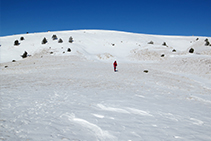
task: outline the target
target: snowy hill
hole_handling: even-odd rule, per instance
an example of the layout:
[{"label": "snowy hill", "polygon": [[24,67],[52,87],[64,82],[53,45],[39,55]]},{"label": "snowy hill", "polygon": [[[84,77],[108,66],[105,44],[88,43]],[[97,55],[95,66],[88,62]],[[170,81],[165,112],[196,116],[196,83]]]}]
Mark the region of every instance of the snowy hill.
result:
[{"label": "snowy hill", "polygon": [[[205,39],[211,40],[211,38],[205,37],[197,37],[193,36],[189,37],[175,36],[164,36],[152,35],[138,34],[122,32],[113,31],[83,30],[77,31],[50,32],[44,33],[37,33],[18,35],[4,37],[0,37],[1,47],[1,62],[10,62],[13,60],[22,60],[21,56],[26,50],[28,54],[33,56],[37,54],[48,53],[54,53],[51,55],[81,55],[87,58],[93,59],[104,60],[124,59],[125,60],[131,59],[142,60],[160,60],[160,56],[164,54],[168,56],[183,55],[189,54],[189,49],[191,48],[195,49],[194,54],[207,55],[211,55],[210,47],[205,46]],[[48,40],[46,44],[42,44],[42,40],[45,38]],[[69,38],[73,36],[73,43],[69,43]],[[67,50],[69,47],[71,50],[71,54],[67,54]],[[57,35],[57,39],[53,40],[52,37],[53,35]],[[15,46],[14,43],[18,39],[19,45]],[[63,43],[58,43],[59,39],[62,39]],[[20,40],[22,36],[23,40]],[[162,44],[166,43],[166,46]],[[174,49],[177,52],[173,52]]]},{"label": "snowy hill", "polygon": [[[182,140],[186,141],[211,140],[211,63],[211,46],[206,41],[211,41],[211,37],[197,37],[169,36],[138,34],[114,31],[90,30],[79,30],[77,31],[70,31],[24,34],[4,37],[0,37],[0,53],[1,55],[0,72],[1,79],[0,84],[1,88],[0,95],[0,140],[15,140],[44,141],[48,140],[57,141],[140,141]],[[112,64],[114,60],[117,60],[118,66],[118,72],[114,72]],[[28,53],[25,59],[21,57],[25,51]],[[47,43],[42,44],[43,38],[47,38]],[[73,37],[73,43],[69,42],[70,37]],[[63,43],[58,43],[61,38]],[[189,52],[192,47],[193,53]],[[56,37],[52,38],[54,34]]]}]

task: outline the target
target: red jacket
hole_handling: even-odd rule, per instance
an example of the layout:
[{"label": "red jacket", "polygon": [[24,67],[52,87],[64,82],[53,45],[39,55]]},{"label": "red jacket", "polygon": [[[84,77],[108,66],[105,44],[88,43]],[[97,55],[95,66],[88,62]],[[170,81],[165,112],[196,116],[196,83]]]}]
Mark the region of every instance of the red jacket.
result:
[{"label": "red jacket", "polygon": [[113,64],[114,68],[115,67],[117,66],[117,62],[115,61]]}]

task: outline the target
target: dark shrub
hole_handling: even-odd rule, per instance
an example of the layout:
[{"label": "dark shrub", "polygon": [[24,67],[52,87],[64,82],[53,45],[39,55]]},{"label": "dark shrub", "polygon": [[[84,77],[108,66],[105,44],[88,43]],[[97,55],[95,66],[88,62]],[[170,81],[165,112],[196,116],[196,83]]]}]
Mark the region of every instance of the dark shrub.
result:
[{"label": "dark shrub", "polygon": [[155,42],[151,41],[147,44],[155,44],[153,43]]},{"label": "dark shrub", "polygon": [[17,46],[20,44],[18,40],[15,40],[14,45]]},{"label": "dark shrub", "polygon": [[16,60],[12,60],[12,62],[16,62]]},{"label": "dark shrub", "polygon": [[21,41],[26,39],[23,38],[25,37],[21,37],[20,39]]},{"label": "dark shrub", "polygon": [[173,48],[172,52],[176,52],[175,48],[174,50]]},{"label": "dark shrub", "polygon": [[46,44],[47,43],[47,39],[45,37],[42,41],[42,44]]},{"label": "dark shrub", "polygon": [[53,40],[57,40],[58,39],[56,35],[53,35],[52,38]]},{"label": "dark shrub", "polygon": [[205,39],[205,46],[209,46],[210,44],[211,43],[207,40],[209,39]]},{"label": "dark shrub", "polygon": [[73,38],[71,36],[69,39],[70,44],[71,43],[73,42]]},{"label": "dark shrub", "polygon": [[166,54],[162,54],[161,57],[164,57],[165,55]]},{"label": "dark shrub", "polygon": [[26,58],[28,53],[26,51],[22,54],[24,55],[21,55],[22,58]]},{"label": "dark shrub", "polygon": [[69,48],[68,47],[67,52],[71,52],[71,49]]},{"label": "dark shrub", "polygon": [[193,53],[194,51],[194,49],[192,47],[189,51],[189,53]]},{"label": "dark shrub", "polygon": [[58,42],[59,43],[63,43],[63,40],[60,38]]},{"label": "dark shrub", "polygon": [[166,42],[165,42],[161,45],[166,46],[167,46]]}]

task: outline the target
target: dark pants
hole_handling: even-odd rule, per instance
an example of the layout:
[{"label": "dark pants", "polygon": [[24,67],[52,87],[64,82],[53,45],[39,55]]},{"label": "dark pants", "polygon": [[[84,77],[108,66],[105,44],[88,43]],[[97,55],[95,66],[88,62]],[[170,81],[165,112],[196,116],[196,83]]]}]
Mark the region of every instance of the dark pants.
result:
[{"label": "dark pants", "polygon": [[114,70],[116,73],[116,66],[114,66]]}]

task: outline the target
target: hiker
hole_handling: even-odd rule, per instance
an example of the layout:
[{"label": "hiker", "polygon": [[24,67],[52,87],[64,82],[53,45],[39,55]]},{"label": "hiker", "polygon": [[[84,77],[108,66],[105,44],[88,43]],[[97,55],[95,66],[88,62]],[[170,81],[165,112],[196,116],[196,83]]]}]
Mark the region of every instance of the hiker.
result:
[{"label": "hiker", "polygon": [[117,71],[116,66],[117,66],[117,62],[115,61],[113,64],[114,68],[114,72],[116,72]]}]

